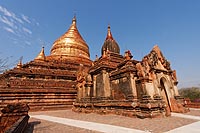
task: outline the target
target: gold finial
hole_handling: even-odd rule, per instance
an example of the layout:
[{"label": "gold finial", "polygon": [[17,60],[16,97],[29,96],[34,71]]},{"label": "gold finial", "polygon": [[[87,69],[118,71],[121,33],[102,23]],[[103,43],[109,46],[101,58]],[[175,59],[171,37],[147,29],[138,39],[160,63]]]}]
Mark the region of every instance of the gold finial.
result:
[{"label": "gold finial", "polygon": [[76,24],[76,14],[74,14],[74,16],[72,20],[72,24]]},{"label": "gold finial", "polygon": [[95,60],[96,61],[99,59],[97,54]]},{"label": "gold finial", "polygon": [[20,59],[17,65],[17,68],[21,68],[22,66],[22,61],[23,57],[24,56],[20,57]]},{"label": "gold finial", "polygon": [[108,28],[107,35],[106,39],[113,39],[112,34],[110,28],[110,24],[108,24]]},{"label": "gold finial", "polygon": [[44,61],[46,57],[45,58],[44,47],[43,45],[42,49],[38,55],[34,60],[43,60]]}]

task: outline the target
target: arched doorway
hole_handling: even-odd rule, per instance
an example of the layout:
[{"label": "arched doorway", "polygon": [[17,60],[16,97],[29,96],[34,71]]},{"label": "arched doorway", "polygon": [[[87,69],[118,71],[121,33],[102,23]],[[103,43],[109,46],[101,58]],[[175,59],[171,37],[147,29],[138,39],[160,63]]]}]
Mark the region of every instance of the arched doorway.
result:
[{"label": "arched doorway", "polygon": [[169,99],[169,95],[167,89],[169,89],[169,87],[167,83],[167,80],[165,78],[161,78],[160,80],[161,92],[161,97],[162,95],[164,102],[165,100],[165,103],[167,106],[166,110],[169,110],[171,113],[171,105]]}]

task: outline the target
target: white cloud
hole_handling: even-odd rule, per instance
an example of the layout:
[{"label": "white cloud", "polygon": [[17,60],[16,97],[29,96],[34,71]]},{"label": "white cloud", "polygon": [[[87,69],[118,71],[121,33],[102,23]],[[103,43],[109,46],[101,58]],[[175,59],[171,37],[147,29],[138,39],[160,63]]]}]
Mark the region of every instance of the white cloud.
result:
[{"label": "white cloud", "polygon": [[25,41],[25,44],[30,45],[31,45],[31,42],[27,41]]},{"label": "white cloud", "polygon": [[3,27],[5,31],[6,30],[8,32],[15,34],[14,30],[8,27]]},{"label": "white cloud", "polygon": [[5,8],[1,6],[0,7],[0,11],[6,16],[10,17],[23,24],[24,22],[19,18],[12,12],[9,11]]},{"label": "white cloud", "polygon": [[31,22],[28,17],[23,14],[21,15],[23,20],[30,24]]},{"label": "white cloud", "polygon": [[24,23],[20,18],[13,16],[14,19],[23,24]]},{"label": "white cloud", "polygon": [[[9,39],[10,37],[14,39],[11,39],[11,40],[14,44],[18,44],[19,46],[23,45],[24,46],[29,46],[32,44],[33,36],[34,38],[33,32],[32,30],[40,25],[34,18],[29,17],[24,14],[20,14],[14,13],[10,11],[6,8],[0,5],[0,29],[0,34],[4,34],[5,32],[12,33],[12,35],[7,35]],[[0,39],[1,41],[1,37]],[[32,41],[29,41],[30,40]]]},{"label": "white cloud", "polygon": [[12,28],[15,28],[16,30],[17,26],[15,26],[12,20],[10,20],[4,16],[0,16],[0,21]]},{"label": "white cloud", "polygon": [[24,27],[23,28],[22,27],[23,31],[29,34],[32,34],[32,31]]},{"label": "white cloud", "polygon": [[5,8],[1,6],[0,7],[0,11],[4,13],[4,15],[9,16],[11,17],[12,15],[12,13],[11,13]]}]

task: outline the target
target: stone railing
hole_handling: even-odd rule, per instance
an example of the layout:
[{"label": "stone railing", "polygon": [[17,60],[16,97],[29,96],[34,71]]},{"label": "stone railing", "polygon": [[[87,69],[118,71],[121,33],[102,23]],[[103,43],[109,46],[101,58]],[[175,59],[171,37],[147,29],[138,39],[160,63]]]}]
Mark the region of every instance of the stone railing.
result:
[{"label": "stone railing", "polygon": [[9,129],[4,132],[6,133],[20,133],[24,132],[28,124],[28,121],[30,117],[28,116],[30,115],[25,115],[27,116],[21,116],[21,118],[14,123]]},{"label": "stone railing", "polygon": [[19,133],[24,132],[25,129],[28,124],[29,116],[28,114],[29,108],[27,104],[17,103],[13,103],[15,104],[10,104],[5,107],[1,110],[0,123],[0,133]]}]

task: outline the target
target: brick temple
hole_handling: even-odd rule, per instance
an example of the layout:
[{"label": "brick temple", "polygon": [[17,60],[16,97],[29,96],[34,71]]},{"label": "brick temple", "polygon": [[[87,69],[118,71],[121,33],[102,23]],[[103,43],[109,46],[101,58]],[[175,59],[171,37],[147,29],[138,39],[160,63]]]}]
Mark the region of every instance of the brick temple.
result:
[{"label": "brick temple", "polygon": [[7,71],[0,75],[0,102],[4,104],[0,105],[1,108],[5,106],[10,103],[17,102],[25,102],[29,105],[31,110],[56,109],[67,108],[71,107],[76,98],[77,94],[76,85],[76,76],[81,64],[83,65],[86,72],[91,66],[92,62],[90,59],[89,48],[88,46],[81,36],[77,28],[76,23],[76,18],[73,18],[72,23],[68,31],[54,42],[49,56],[46,56],[44,52],[44,48],[42,48],[41,52],[36,56],[34,60],[23,65],[21,60],[15,68]]},{"label": "brick temple", "polygon": [[176,71],[171,69],[169,61],[165,58],[157,45],[140,61],[134,59],[130,51],[125,51],[124,55],[120,55],[120,47],[113,37],[111,31],[110,26],[108,26],[107,35],[101,50],[101,56],[92,61],[90,59],[89,47],[81,36],[76,25],[76,18],[74,17],[71,25],[67,32],[55,41],[52,46],[50,56],[45,56],[44,47],[35,59],[25,64],[20,60],[16,67],[7,71],[0,75],[0,84],[1,108],[10,103],[17,102],[24,102],[29,104],[31,110],[59,109],[62,108],[71,108],[75,111],[80,112],[95,112],[103,114],[111,113],[129,116],[134,116],[143,118],[148,117],[154,117],[166,115],[170,115],[170,112],[186,112],[183,102],[183,100],[179,95],[177,85],[178,83],[176,75]]}]

